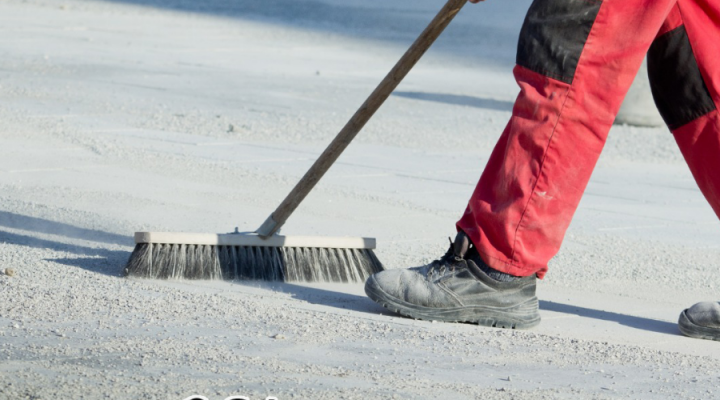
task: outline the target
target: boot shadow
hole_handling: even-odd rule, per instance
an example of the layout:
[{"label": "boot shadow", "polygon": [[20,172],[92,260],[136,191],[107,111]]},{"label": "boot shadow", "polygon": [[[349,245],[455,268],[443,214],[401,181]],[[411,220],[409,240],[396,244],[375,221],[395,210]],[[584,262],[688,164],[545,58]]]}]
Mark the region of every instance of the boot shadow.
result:
[{"label": "boot shadow", "polygon": [[540,300],[540,310],[550,311],[567,314],[571,314],[587,318],[595,319],[613,322],[637,329],[664,334],[678,335],[679,331],[676,323],[612,312],[553,302]]}]

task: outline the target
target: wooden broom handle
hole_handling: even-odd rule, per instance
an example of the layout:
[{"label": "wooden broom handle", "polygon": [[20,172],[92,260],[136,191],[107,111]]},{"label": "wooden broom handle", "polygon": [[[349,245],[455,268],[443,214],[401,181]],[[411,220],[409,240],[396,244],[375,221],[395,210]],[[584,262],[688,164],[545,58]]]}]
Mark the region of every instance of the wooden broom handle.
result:
[{"label": "wooden broom handle", "polygon": [[275,233],[282,226],[297,207],[342,153],[358,133],[389,96],[466,3],[469,0],[448,0],[446,4],[382,81],[347,123],[285,199],[256,232],[260,237],[267,237]]}]

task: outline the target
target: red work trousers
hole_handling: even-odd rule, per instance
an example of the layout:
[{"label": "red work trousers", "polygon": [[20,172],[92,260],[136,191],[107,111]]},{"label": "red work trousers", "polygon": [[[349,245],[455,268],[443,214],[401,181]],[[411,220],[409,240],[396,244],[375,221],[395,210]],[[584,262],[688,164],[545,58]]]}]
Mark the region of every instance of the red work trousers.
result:
[{"label": "red work trousers", "polygon": [[517,276],[545,276],[548,261],[556,254],[593,170],[620,105],[646,54],[652,91],[659,110],[670,129],[702,192],[718,215],[720,211],[720,125],[717,109],[720,99],[720,0],[535,0],[529,10],[520,35],[515,76],[521,90],[514,105],[512,116],[489,160],[464,214],[457,224],[470,238],[486,263],[495,269]]}]

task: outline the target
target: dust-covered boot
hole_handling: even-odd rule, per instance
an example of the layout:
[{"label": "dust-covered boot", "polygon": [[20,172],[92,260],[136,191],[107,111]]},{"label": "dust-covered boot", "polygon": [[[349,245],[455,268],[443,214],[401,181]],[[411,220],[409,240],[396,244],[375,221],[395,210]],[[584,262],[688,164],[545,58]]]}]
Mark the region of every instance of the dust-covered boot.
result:
[{"label": "dust-covered boot", "polygon": [[[503,273],[490,269],[479,257],[464,233],[460,232],[444,256],[425,266],[406,269],[385,270],[371,276],[366,282],[365,291],[369,298],[391,310],[402,315],[418,319],[451,322],[470,322],[486,326],[524,329],[537,325],[540,321],[536,291],[536,277],[512,277],[507,274],[508,279],[502,279]],[[498,273],[495,279],[489,276],[493,271]]]},{"label": "dust-covered boot", "polygon": [[680,315],[678,324],[680,330],[684,335],[695,338],[714,340],[720,340],[720,303],[716,302],[700,302],[685,310]]}]

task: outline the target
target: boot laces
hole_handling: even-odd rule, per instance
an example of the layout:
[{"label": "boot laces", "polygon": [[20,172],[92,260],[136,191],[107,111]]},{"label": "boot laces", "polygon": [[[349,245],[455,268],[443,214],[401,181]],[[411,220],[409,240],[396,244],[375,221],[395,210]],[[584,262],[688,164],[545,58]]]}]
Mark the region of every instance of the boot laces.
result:
[{"label": "boot laces", "polygon": [[465,267],[464,258],[455,253],[454,244],[451,238],[448,237],[450,244],[449,248],[445,254],[439,259],[432,262],[428,270],[427,276],[429,278],[436,274],[439,276],[443,275],[447,272],[454,272],[456,269]]}]

